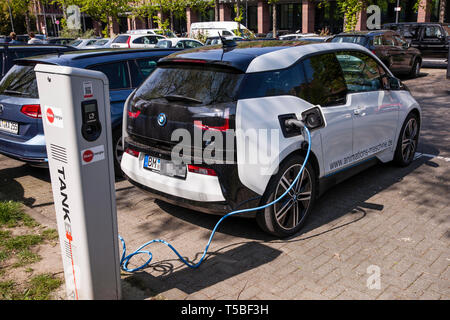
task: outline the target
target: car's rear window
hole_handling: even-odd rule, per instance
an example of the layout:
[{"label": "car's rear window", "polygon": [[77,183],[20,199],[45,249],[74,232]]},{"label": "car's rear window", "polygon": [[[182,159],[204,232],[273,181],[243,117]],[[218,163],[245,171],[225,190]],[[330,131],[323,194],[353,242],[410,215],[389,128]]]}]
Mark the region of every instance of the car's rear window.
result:
[{"label": "car's rear window", "polygon": [[198,105],[208,105],[236,101],[243,74],[233,69],[213,67],[201,65],[188,65],[184,66],[177,64],[158,67],[137,90],[136,97],[146,100],[161,98],[168,96],[179,96],[196,100],[202,103]]},{"label": "car's rear window", "polygon": [[364,36],[337,36],[333,38],[331,42],[340,43],[353,43],[363,45],[363,46],[367,44],[367,38]]},{"label": "car's rear window", "polygon": [[113,40],[113,43],[127,43],[128,40],[130,36],[126,35],[122,35],[117,37]]},{"label": "car's rear window", "polygon": [[13,96],[18,96],[32,98],[39,98],[38,94],[37,83],[34,70],[34,65],[21,65],[15,64],[3,78],[0,83],[0,94],[4,95]]}]

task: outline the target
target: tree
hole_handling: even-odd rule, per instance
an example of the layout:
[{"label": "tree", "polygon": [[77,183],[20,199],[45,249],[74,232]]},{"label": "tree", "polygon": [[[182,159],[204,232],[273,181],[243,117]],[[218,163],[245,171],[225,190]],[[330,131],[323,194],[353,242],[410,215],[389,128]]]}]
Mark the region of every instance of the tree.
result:
[{"label": "tree", "polygon": [[30,17],[30,8],[32,0],[16,0],[12,1],[9,1],[9,5],[11,6],[11,10],[16,14],[25,16],[25,24],[27,33],[29,33],[33,30],[31,30]]},{"label": "tree", "polygon": [[[340,11],[344,16],[344,31],[354,31],[358,22],[359,14],[363,8],[365,8],[372,4],[378,5],[380,1],[374,0],[336,0],[338,7]],[[329,6],[329,0],[319,0],[319,7]],[[421,0],[415,0],[413,8],[417,11],[421,5]],[[384,0],[391,3],[396,3],[396,0]]]},{"label": "tree", "polygon": [[276,10],[279,0],[268,0],[269,5],[272,5],[272,23],[273,21],[272,30],[273,38],[276,38],[277,32],[276,28],[277,22],[277,10]]}]

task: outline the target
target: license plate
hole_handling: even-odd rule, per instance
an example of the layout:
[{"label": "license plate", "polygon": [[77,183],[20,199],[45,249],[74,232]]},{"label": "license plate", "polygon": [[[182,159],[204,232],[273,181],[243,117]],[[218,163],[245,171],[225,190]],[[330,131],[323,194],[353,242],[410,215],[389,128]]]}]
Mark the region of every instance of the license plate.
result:
[{"label": "license plate", "polygon": [[151,156],[145,154],[143,166],[144,168],[158,173],[163,175],[185,179],[186,177],[187,169],[186,164],[182,163],[176,164],[169,160],[166,160]]},{"label": "license plate", "polygon": [[159,158],[146,155],[144,159],[144,168],[160,172],[161,168],[161,159]]},{"label": "license plate", "polygon": [[8,132],[9,133],[18,134],[19,128],[19,126],[17,122],[9,121],[0,119],[0,131]]}]

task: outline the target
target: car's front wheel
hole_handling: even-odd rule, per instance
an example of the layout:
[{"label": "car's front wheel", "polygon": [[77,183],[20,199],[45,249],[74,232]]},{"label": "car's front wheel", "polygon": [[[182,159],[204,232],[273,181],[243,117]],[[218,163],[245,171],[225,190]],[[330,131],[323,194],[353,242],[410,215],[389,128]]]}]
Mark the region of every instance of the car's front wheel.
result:
[{"label": "car's front wheel", "polygon": [[421,63],[419,59],[416,59],[413,64],[412,68],[410,72],[410,77],[412,78],[416,78],[420,76]]},{"label": "car's front wheel", "polygon": [[124,150],[122,142],[122,129],[123,128],[119,127],[113,130],[113,141],[114,167],[116,177],[121,177],[122,175],[122,171],[120,165]]},{"label": "car's front wheel", "polygon": [[407,117],[402,127],[398,140],[394,157],[394,162],[403,167],[407,166],[413,161],[415,153],[417,149],[419,137],[419,133],[420,129],[418,116],[411,112]]},{"label": "car's front wheel", "polygon": [[[310,163],[307,163],[299,178],[293,188],[278,202],[258,212],[256,218],[259,225],[264,231],[279,237],[288,237],[298,232],[305,223],[308,216],[312,209],[316,193],[316,182],[314,170]],[[286,191],[296,178],[303,164],[304,159],[301,155],[296,155],[291,157],[282,163],[277,174],[272,177],[264,194],[262,203],[267,204],[278,198]]]}]

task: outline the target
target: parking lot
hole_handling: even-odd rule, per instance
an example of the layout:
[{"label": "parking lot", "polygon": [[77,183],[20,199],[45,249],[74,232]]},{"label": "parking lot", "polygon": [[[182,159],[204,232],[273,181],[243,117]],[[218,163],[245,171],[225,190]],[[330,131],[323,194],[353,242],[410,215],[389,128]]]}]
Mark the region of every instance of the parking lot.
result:
[{"label": "parking lot", "polygon": [[[288,239],[280,240],[263,233],[252,219],[232,218],[225,220],[218,230],[205,261],[198,269],[192,270],[183,265],[166,246],[157,243],[150,247],[154,257],[151,265],[142,271],[132,274],[122,273],[124,299],[393,299],[450,299],[450,139],[448,127],[450,120],[450,86],[443,68],[423,68],[420,78],[404,81],[422,107],[423,115],[420,142],[416,159],[410,167],[399,168],[389,164],[381,164],[367,170],[331,189],[320,198],[305,228],[298,234]],[[169,241],[185,258],[197,262],[219,217],[180,208],[154,200],[124,180],[116,183],[119,232],[126,241],[128,250],[133,250],[147,241],[157,238]],[[49,174],[46,169],[34,168],[0,155],[0,200],[14,200],[22,202],[29,208],[28,212],[40,223],[57,228]],[[55,274],[63,271],[59,246],[57,246],[49,249],[34,269]],[[132,264],[139,264],[145,261],[147,256],[135,258]],[[60,299],[66,294],[61,290]]]}]

